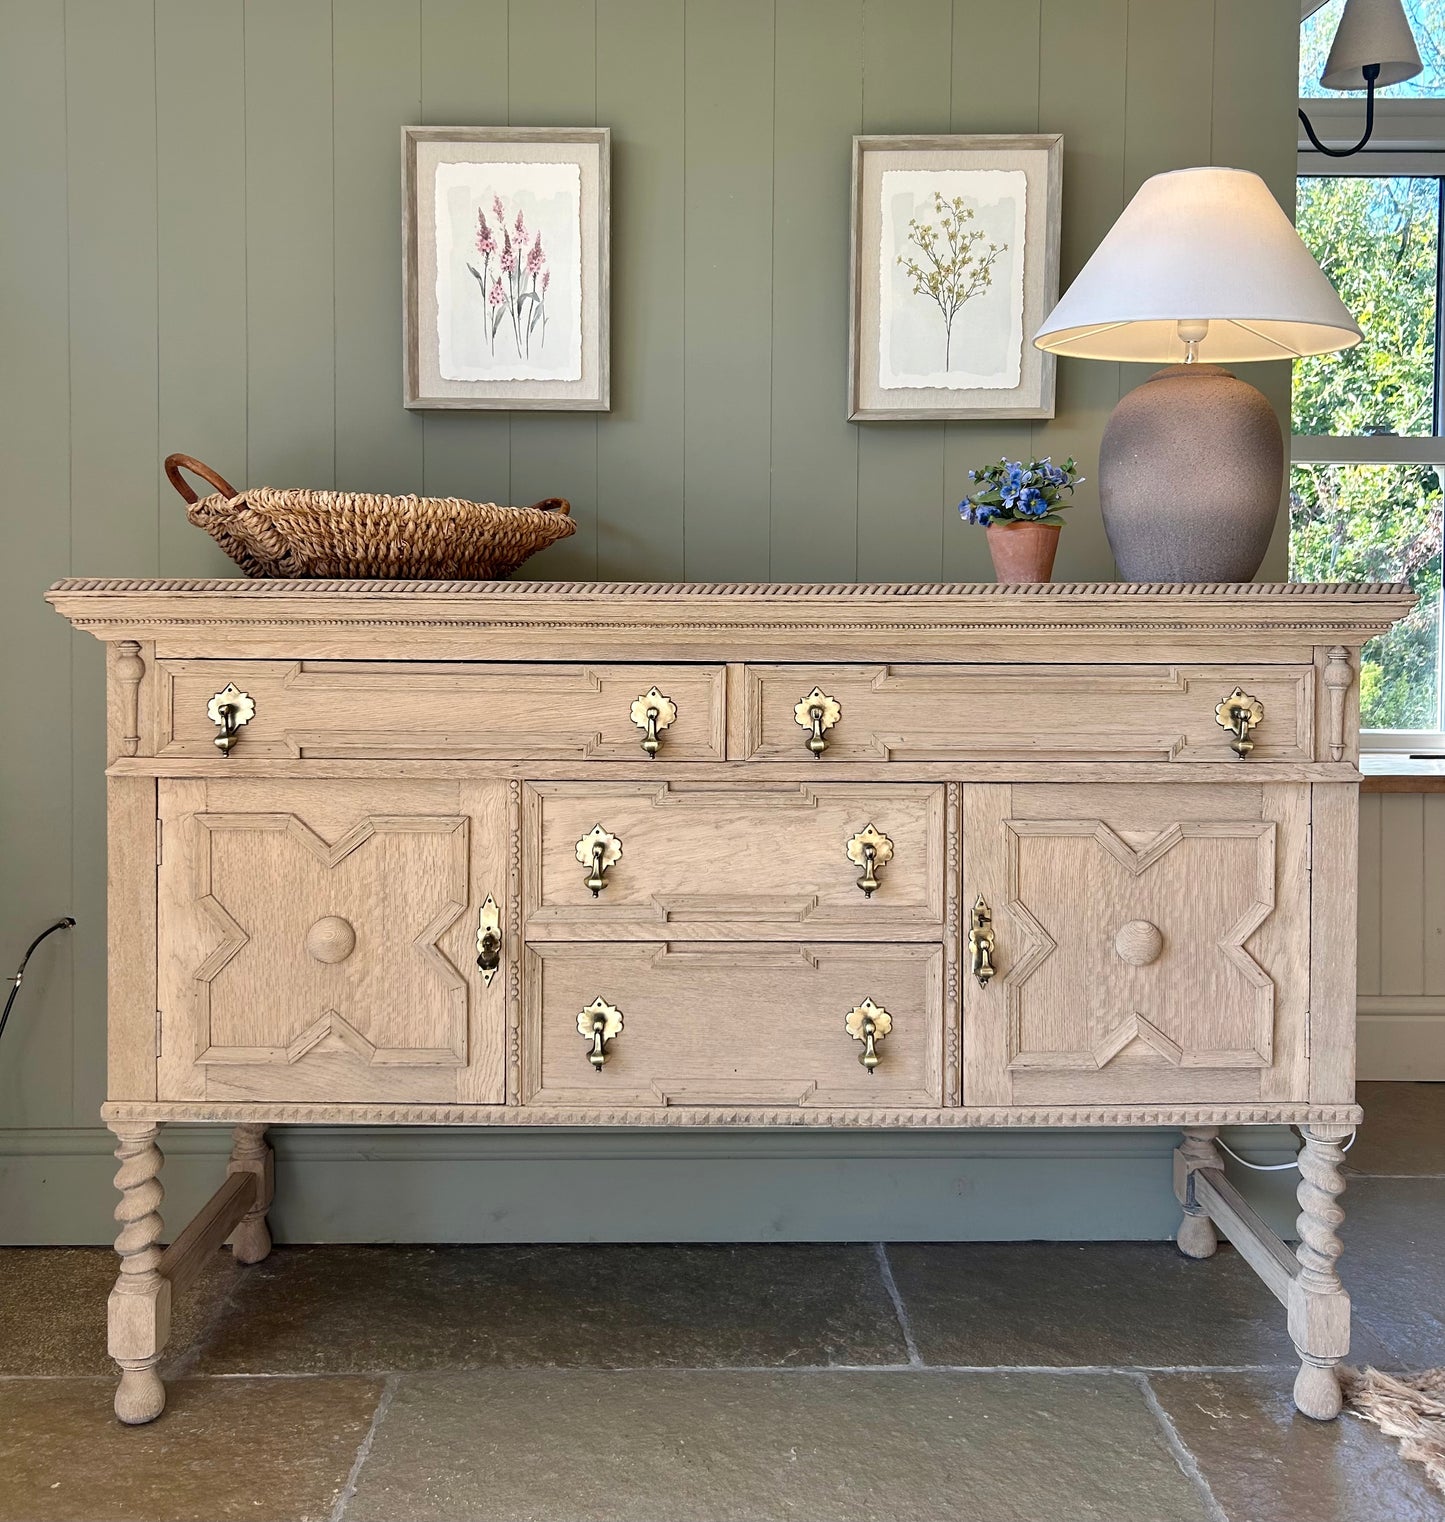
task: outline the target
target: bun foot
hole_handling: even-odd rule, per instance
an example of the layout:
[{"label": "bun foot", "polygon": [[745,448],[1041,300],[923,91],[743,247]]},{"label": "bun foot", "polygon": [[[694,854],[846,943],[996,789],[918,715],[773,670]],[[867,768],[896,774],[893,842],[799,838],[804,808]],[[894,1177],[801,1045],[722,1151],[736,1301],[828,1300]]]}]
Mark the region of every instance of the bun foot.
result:
[{"label": "bun foot", "polygon": [[245,1265],[252,1265],[262,1261],[271,1253],[272,1241],[265,1215],[253,1217],[248,1216],[241,1221],[232,1237],[232,1250],[235,1261]]},{"label": "bun foot", "polygon": [[1294,1401],[1297,1408],[1304,1415],[1319,1421],[1333,1420],[1341,1413],[1343,1403],[1341,1385],[1334,1365],[1317,1363],[1306,1360],[1302,1364],[1294,1384]]},{"label": "bun foot", "polygon": [[1200,1214],[1184,1214],[1176,1236],[1176,1244],[1180,1252],[1191,1259],[1204,1259],[1214,1255],[1218,1246],[1218,1236],[1210,1217]]},{"label": "bun foot", "polygon": [[123,1369],[114,1400],[115,1414],[120,1421],[128,1425],[141,1425],[155,1420],[164,1410],[166,1399],[165,1387],[154,1366],[135,1369]]}]

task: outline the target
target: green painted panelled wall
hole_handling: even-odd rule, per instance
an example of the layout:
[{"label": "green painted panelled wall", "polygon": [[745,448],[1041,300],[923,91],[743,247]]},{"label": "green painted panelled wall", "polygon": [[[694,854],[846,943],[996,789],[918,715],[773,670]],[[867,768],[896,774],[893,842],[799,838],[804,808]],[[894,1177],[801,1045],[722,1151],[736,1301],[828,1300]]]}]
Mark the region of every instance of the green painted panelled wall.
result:
[{"label": "green painted panelled wall", "polygon": [[[0,518],[0,715],[0,971],[50,917],[73,911],[81,926],[38,953],[0,1052],[0,1236],[105,1237],[94,1192],[110,1171],[95,1116],[103,1095],[104,864],[101,651],[47,610],[40,593],[58,575],[225,574],[229,564],[184,518],[159,469],[166,451],[195,453],[234,481],[445,493],[523,502],[560,493],[574,501],[580,532],[531,564],[534,575],[607,578],[970,579],[989,575],[983,539],[955,516],[968,466],[1007,453],[1075,454],[1091,477],[1104,418],[1134,374],[1106,364],[1063,361],[1053,422],[851,425],[844,419],[849,140],[856,132],[1060,130],[1065,136],[1063,274],[1071,278],[1143,178],[1170,167],[1212,162],[1257,168],[1290,205],[1295,149],[1296,0],[0,0]],[[399,126],[407,122],[611,126],[613,133],[613,411],[596,415],[408,414],[400,407]],[[786,1234],[810,1185],[774,1144],[749,1176],[741,1137],[693,1140],[734,1181],[769,1175],[766,1222],[724,1200],[719,1230]],[[1114,1234],[1153,1233],[1170,1215],[1157,1198],[1112,1201],[1108,1167],[1068,1173],[1083,1144],[1057,1138],[1026,1153]],[[1062,540],[1060,577],[1112,575],[1090,484]],[[293,1166],[313,1199],[365,1142],[336,1137]],[[670,1227],[653,1187],[594,1229],[641,1237]],[[365,1224],[333,1199],[328,1213],[292,1209],[293,1232],[343,1235]],[[1044,1205],[981,1220],[1011,1234],[1049,1234]],[[1167,1137],[1107,1154],[1145,1159],[1167,1195]],[[452,1186],[434,1174],[436,1207],[413,1230],[438,1235]],[[540,1150],[541,1200],[566,1166],[564,1147]],[[914,1154],[850,1136],[852,1162]],[[642,1159],[678,1141],[668,1136],[627,1144]],[[940,1204],[940,1235],[973,1229]],[[1279,403],[1288,377],[1254,367]],[[1015,1167],[1003,1138],[979,1151]],[[71,1185],[36,1204],[43,1180]],[[441,1166],[418,1140],[417,1169]]]}]

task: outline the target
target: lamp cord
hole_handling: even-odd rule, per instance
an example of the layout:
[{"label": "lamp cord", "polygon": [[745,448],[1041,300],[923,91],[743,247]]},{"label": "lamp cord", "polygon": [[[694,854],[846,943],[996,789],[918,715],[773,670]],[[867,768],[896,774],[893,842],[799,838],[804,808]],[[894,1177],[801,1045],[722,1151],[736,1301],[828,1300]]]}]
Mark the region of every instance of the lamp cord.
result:
[{"label": "lamp cord", "polygon": [[[1214,1140],[1216,1145],[1237,1163],[1248,1169],[1259,1172],[1292,1171],[1298,1168],[1298,1158],[1286,1163],[1269,1165],[1254,1163],[1240,1156],[1220,1138],[1216,1136]],[[1357,1135],[1357,1129],[1353,1130],[1341,1150],[1346,1152],[1354,1145]]]},{"label": "lamp cord", "polygon": [[77,922],[72,916],[66,916],[52,924],[39,934],[28,946],[12,979],[12,987],[0,1016],[0,1036],[3,1036],[4,1030],[20,988],[26,966],[32,954],[45,938],[59,930],[73,928]]},{"label": "lamp cord", "polygon": [[1381,71],[1381,64],[1373,63],[1362,66],[1362,73],[1367,85],[1367,105],[1365,131],[1359,142],[1352,147],[1343,149],[1331,148],[1321,141],[1303,109],[1298,110],[1298,116],[1313,147],[1320,153],[1333,158],[1349,157],[1363,149],[1373,133],[1376,83]]}]

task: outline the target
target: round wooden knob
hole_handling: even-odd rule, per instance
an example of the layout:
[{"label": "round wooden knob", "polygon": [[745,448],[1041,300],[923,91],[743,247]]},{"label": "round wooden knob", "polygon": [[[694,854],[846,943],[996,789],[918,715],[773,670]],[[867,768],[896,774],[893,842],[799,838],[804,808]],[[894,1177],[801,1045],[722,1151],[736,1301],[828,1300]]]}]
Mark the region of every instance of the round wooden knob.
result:
[{"label": "round wooden knob", "polygon": [[306,951],[317,961],[328,964],[342,963],[353,951],[356,943],[356,935],[353,926],[340,916],[326,916],[317,920],[309,929],[305,938]]},{"label": "round wooden knob", "polygon": [[1146,966],[1157,960],[1163,950],[1164,938],[1159,928],[1148,920],[1134,920],[1123,925],[1116,934],[1115,947],[1117,955],[1125,962],[1135,966]]}]

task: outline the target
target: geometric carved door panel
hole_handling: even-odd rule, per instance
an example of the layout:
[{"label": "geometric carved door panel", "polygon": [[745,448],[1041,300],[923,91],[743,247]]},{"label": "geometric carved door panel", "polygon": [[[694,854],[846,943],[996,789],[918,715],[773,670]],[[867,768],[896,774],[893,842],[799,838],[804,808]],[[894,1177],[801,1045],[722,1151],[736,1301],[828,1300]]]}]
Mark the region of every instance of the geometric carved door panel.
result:
[{"label": "geometric carved door panel", "polygon": [[1215,787],[1056,786],[968,788],[965,803],[965,898],[969,905],[980,892],[993,910],[997,975],[984,989],[970,978],[964,1000],[964,1078],[966,1103],[1109,1103],[1304,1097],[1305,966],[1299,949],[1308,934],[1307,788],[1282,785]]},{"label": "geometric carved door panel", "polygon": [[162,1031],[159,1080],[162,1097],[501,1102],[508,976],[484,982],[477,967],[477,918],[489,893],[503,914],[512,900],[508,880],[510,812],[507,783],[306,781],[279,783],[229,780],[161,783],[160,976]]}]

